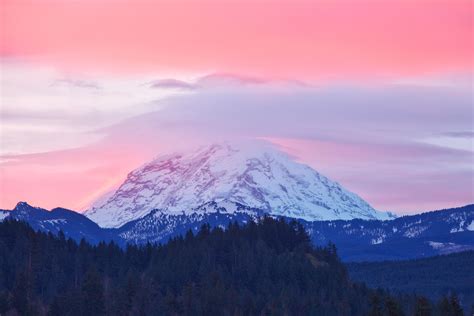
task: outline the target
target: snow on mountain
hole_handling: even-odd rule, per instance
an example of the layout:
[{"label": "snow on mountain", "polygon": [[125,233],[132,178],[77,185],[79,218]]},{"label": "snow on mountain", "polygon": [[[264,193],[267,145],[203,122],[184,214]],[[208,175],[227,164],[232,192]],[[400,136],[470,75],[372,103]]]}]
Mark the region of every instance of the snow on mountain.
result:
[{"label": "snow on mountain", "polygon": [[11,210],[0,210],[0,222],[6,219],[11,220],[22,221],[28,223],[33,229],[46,232],[50,232],[56,235],[61,231],[69,238],[79,241],[84,238],[91,243],[96,244],[101,241],[109,241],[114,239],[115,235],[109,230],[100,228],[96,223],[79,213],[63,208],[55,208],[49,211],[39,207],[32,206],[25,202],[20,202]]},{"label": "snow on mountain", "polygon": [[339,184],[327,178],[308,166],[295,161],[269,144],[260,141],[250,143],[221,143],[203,147],[196,151],[162,156],[131,172],[123,184],[109,197],[100,199],[84,214],[103,227],[119,227],[128,222],[142,217],[156,209],[172,214],[191,214],[200,206],[211,201],[228,204],[229,209],[225,208],[227,212],[231,212],[234,202],[263,210],[269,214],[309,220],[360,219],[389,219],[389,214],[376,211],[367,203],[355,194],[346,190]]},{"label": "snow on mountain", "polygon": [[246,224],[251,221],[255,221],[259,218],[264,215],[263,211],[245,206],[238,203],[225,202],[208,202],[194,209],[192,213],[171,214],[158,209],[152,211],[143,217],[129,222],[115,230],[120,238],[122,240],[128,243],[141,244],[149,242],[154,243],[162,243],[167,242],[169,238],[181,235],[185,235],[188,230],[192,230],[195,234],[203,224],[208,224],[212,227],[220,227],[224,229],[231,223],[237,222],[240,225]]},{"label": "snow on mountain", "polygon": [[[344,260],[351,261],[396,260],[424,257],[461,251],[474,250],[474,232],[469,229],[470,223],[474,221],[474,205],[467,205],[462,207],[435,211],[414,215],[400,217],[390,220],[364,220],[360,219],[325,221],[306,221],[302,219],[297,219],[307,232],[313,244],[320,246],[332,242],[337,245],[338,253]],[[118,236],[117,241],[122,244],[129,243],[135,244],[156,243],[165,243],[171,238],[184,235],[190,230],[196,234],[203,224],[208,224],[212,227],[227,228],[230,222],[244,225],[261,217],[265,212],[238,204],[210,202],[196,209],[192,213],[171,214],[165,211],[159,210],[152,211],[143,217],[129,222],[119,228],[103,230],[113,231]]]},{"label": "snow on mountain", "polygon": [[[337,245],[339,254],[344,261],[398,260],[425,257],[461,251],[474,250],[474,233],[472,227],[474,220],[474,204],[461,207],[435,211],[414,215],[400,217],[390,220],[364,220],[360,219],[325,221],[308,221],[297,219],[307,232],[313,244],[320,246],[332,242]],[[7,219],[27,222],[33,229],[58,235],[60,230],[69,238],[79,241],[83,238],[94,245],[102,241],[113,241],[122,247],[127,244],[166,243],[171,238],[184,235],[190,230],[196,234],[204,224],[225,229],[231,223],[245,225],[262,217],[266,212],[234,202],[222,201],[205,203],[189,212],[173,213],[157,209],[138,219],[129,222],[118,228],[102,228],[82,214],[62,208],[55,208],[50,211],[21,202],[12,210],[0,210],[0,221]],[[282,217],[286,220],[293,219]]]},{"label": "snow on mountain", "polygon": [[10,215],[10,212],[9,211],[1,210],[0,211],[0,221],[2,221]]}]

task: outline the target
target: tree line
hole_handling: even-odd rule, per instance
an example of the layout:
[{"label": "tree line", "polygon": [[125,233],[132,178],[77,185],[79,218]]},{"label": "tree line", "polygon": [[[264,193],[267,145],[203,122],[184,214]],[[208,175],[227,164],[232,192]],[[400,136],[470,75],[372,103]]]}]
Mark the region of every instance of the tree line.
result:
[{"label": "tree line", "polygon": [[163,244],[129,245],[124,249],[111,242],[93,246],[83,240],[79,243],[65,237],[61,232],[57,235],[35,231],[25,223],[8,220],[0,223],[0,315],[258,315],[444,315],[463,315],[455,295],[437,304],[421,296],[411,295],[393,295],[383,290],[374,290],[350,280],[346,268],[337,255],[336,247],[332,244],[322,247],[314,247],[303,227],[297,223],[265,217],[257,222],[251,222],[243,226],[231,222],[225,229],[219,227],[213,228],[206,224],[195,233],[190,231]]}]

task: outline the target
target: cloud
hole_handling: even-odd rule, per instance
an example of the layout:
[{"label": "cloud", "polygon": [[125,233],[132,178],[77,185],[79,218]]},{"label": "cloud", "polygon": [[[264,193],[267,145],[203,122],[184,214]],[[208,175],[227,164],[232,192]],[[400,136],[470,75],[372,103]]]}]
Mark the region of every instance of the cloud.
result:
[{"label": "cloud", "polygon": [[233,86],[233,88],[201,90],[195,93],[167,99],[159,103],[162,110],[146,114],[146,120],[153,120],[154,126],[171,125],[186,129],[191,128],[198,133],[211,134],[216,130],[225,135],[272,136],[360,140],[374,142],[393,142],[406,141],[415,142],[422,138],[457,130],[462,131],[470,128],[473,119],[470,115],[471,104],[469,90],[461,90],[437,87],[433,88],[384,84],[372,87],[365,86],[335,86],[310,88],[304,87],[291,87],[286,89],[270,84],[261,86]]},{"label": "cloud", "polygon": [[[422,86],[391,84],[382,84],[375,86],[339,86],[317,87],[291,86],[286,88],[270,83],[255,85],[236,85],[199,90],[195,93],[168,98],[163,102],[161,110],[132,118],[113,127],[107,131],[111,142],[131,142],[138,139],[149,148],[155,148],[157,153],[173,150],[177,147],[236,138],[263,138],[279,145],[290,153],[358,193],[379,208],[404,212],[457,205],[472,202],[474,189],[472,182],[474,153],[467,148],[454,146],[450,143],[441,142],[435,143],[427,141],[432,136],[452,133],[463,136],[472,125],[470,90],[449,86]],[[448,179],[457,183],[443,183],[443,179]],[[446,190],[446,195],[440,195],[441,190]],[[418,192],[416,199],[413,192]]]},{"label": "cloud", "polygon": [[[179,80],[170,78],[154,80],[149,83],[150,88],[157,89],[181,89],[185,90],[204,89],[210,89],[227,87],[234,88],[239,85],[258,85],[272,82],[273,84],[277,80],[266,80],[261,78],[228,73],[213,73],[211,74],[199,77],[192,82],[188,82],[183,80]],[[282,83],[287,84],[291,83],[294,84],[305,85],[301,82],[297,81],[282,81]]]},{"label": "cloud", "polygon": [[86,76],[66,74],[57,69],[15,59],[1,59],[2,74],[0,84],[2,91],[0,113],[2,123],[0,129],[0,154],[21,154],[59,150],[78,147],[93,143],[102,137],[100,129],[135,115],[155,110],[157,106],[152,102],[180,92],[173,91],[152,90],[142,84],[146,78],[136,79],[132,77],[121,78],[109,77],[100,77],[93,80]]},{"label": "cloud", "polygon": [[149,83],[149,87],[156,89],[177,89],[192,90],[196,88],[197,87],[193,84],[185,81],[175,79],[171,79],[167,78],[169,79],[163,79],[155,80]]},{"label": "cloud", "polygon": [[52,83],[53,87],[55,85],[64,85],[81,88],[95,89],[99,89],[101,88],[96,82],[84,80],[67,78],[63,79],[59,79]]},{"label": "cloud", "polygon": [[205,87],[233,86],[240,85],[255,85],[262,84],[270,82],[270,80],[266,80],[262,78],[255,77],[235,74],[229,73],[214,73],[199,78],[196,83],[198,86]]},{"label": "cloud", "polygon": [[445,136],[457,138],[474,138],[474,131],[459,131],[457,132],[447,132],[442,136]]},{"label": "cloud", "polygon": [[[471,92],[468,85],[391,84],[363,85],[344,84],[312,86],[272,80],[227,79],[191,90],[169,89],[149,89],[150,78],[94,80],[102,89],[85,89],[81,87],[50,87],[51,80],[42,80],[45,76],[32,73],[27,81],[8,77],[6,97],[12,103],[2,110],[3,148],[15,149],[22,154],[1,156],[1,203],[4,208],[22,199],[47,207],[61,205],[73,208],[84,207],[94,197],[116,185],[131,170],[157,155],[204,143],[242,138],[260,138],[273,142],[289,153],[359,194],[376,207],[403,213],[470,203],[474,200],[473,168],[474,152],[463,147],[453,148],[451,141],[433,142],[429,139],[447,137],[468,140],[473,125]],[[198,77],[184,82],[197,86],[200,81]],[[49,79],[63,78],[53,73]],[[24,100],[24,94],[32,96]],[[24,187],[32,188],[25,193]]]}]

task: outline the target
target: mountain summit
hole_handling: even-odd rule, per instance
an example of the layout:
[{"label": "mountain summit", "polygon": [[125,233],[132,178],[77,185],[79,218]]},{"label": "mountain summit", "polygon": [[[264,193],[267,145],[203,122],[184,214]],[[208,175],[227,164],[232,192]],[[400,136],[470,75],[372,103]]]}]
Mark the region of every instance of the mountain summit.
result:
[{"label": "mountain summit", "polygon": [[308,220],[360,219],[388,219],[389,215],[375,210],[357,195],[346,190],[342,186],[322,175],[307,165],[301,164],[269,144],[261,142],[251,143],[220,143],[201,148],[196,151],[162,156],[129,173],[126,180],[112,195],[99,200],[84,214],[103,227],[118,227],[130,221],[144,216],[155,208],[170,214],[190,214],[202,205],[211,201],[221,203],[237,203],[262,210],[266,213]]}]

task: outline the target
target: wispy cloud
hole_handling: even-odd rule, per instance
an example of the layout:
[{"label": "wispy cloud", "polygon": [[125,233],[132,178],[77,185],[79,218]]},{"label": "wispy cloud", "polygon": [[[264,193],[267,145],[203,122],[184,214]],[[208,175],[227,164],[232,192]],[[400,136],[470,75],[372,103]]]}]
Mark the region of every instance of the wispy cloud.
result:
[{"label": "wispy cloud", "polygon": [[155,80],[149,83],[149,87],[156,89],[178,89],[191,90],[196,88],[196,84],[186,82],[186,81],[168,78],[167,79],[163,79]]},{"label": "wispy cloud", "polygon": [[445,136],[457,138],[474,138],[474,131],[458,131],[456,132],[447,132],[442,136]]},{"label": "wispy cloud", "polygon": [[[225,84],[216,83],[165,97],[161,94],[155,95],[145,80],[140,82],[128,81],[127,89],[111,89],[114,85],[101,83],[100,93],[112,93],[102,104],[104,114],[114,119],[105,124],[102,120],[88,126],[85,122],[95,122],[94,112],[82,112],[73,118],[66,112],[67,122],[81,131],[79,136],[92,132],[100,135],[100,139],[88,138],[89,143],[66,136],[68,143],[57,148],[62,150],[41,154],[4,156],[2,182],[15,184],[2,187],[4,197],[12,199],[1,203],[10,205],[20,198],[20,188],[41,182],[41,187],[27,194],[40,205],[51,206],[61,204],[74,208],[82,206],[87,199],[109,189],[132,169],[159,154],[203,143],[240,138],[263,138],[276,144],[303,162],[307,163],[361,195],[377,208],[405,212],[456,205],[473,201],[473,151],[444,142],[428,142],[428,138],[453,137],[468,140],[473,123],[470,89],[450,85],[440,86],[381,83],[377,85],[346,85],[312,86],[272,81],[243,83],[224,79]],[[71,193],[51,195],[54,190],[65,191],[57,185],[69,189],[68,184],[73,185],[80,204],[71,204]],[[26,147],[34,142],[47,148],[48,138],[33,138],[33,140],[15,138]],[[39,118],[40,124],[31,118],[26,121],[32,127],[54,120],[45,114],[45,121]],[[9,109],[12,122],[18,123],[14,109]],[[147,91],[146,97],[134,98],[132,94]],[[200,81],[199,77],[185,82],[196,86]],[[37,111],[46,113],[48,108],[37,107]],[[67,150],[72,143],[77,148]],[[26,113],[34,107],[25,107]],[[118,105],[108,104],[116,100]],[[49,134],[58,133],[59,128]]]},{"label": "wispy cloud", "polygon": [[0,113],[2,123],[0,129],[0,154],[22,154],[48,151],[79,147],[96,141],[102,137],[100,129],[135,115],[148,112],[157,109],[157,105],[151,102],[182,92],[178,91],[170,91],[154,90],[142,84],[146,78],[137,78],[130,77],[122,78],[106,77],[91,79],[84,76],[66,74],[54,68],[42,66],[17,60],[3,59],[1,64],[2,74],[0,78],[1,94],[1,102]]},{"label": "wispy cloud", "polygon": [[268,80],[261,78],[228,73],[214,73],[199,77],[192,81],[179,80],[170,78],[154,80],[149,83],[150,88],[159,89],[176,89],[180,90],[209,89],[228,87],[234,88],[238,85],[258,85],[268,83],[274,83],[279,82],[284,84],[305,85],[303,82],[296,81],[276,80]]},{"label": "wispy cloud", "polygon": [[52,86],[59,85],[63,85],[81,88],[94,89],[99,89],[101,88],[97,82],[77,79],[66,78],[62,78],[64,79],[59,79],[55,81],[51,84]]}]

